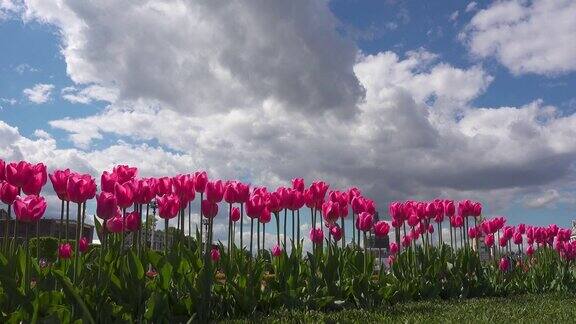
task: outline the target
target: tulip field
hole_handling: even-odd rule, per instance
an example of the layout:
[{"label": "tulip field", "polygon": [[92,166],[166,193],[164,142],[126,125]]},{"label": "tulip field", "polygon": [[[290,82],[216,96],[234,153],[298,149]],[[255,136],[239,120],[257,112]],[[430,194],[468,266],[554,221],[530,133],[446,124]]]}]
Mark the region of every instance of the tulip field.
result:
[{"label": "tulip field", "polygon": [[[322,181],[314,181],[307,186],[302,178],[293,179],[291,185],[273,190],[236,181],[209,179],[206,172],[155,178],[140,178],[137,168],[121,165],[101,174],[99,185],[90,174],[82,174],[66,169],[49,172],[43,163],[0,161],[0,197],[14,226],[25,229],[25,237],[17,240],[16,229],[5,225],[0,248],[0,322],[73,322],[78,320],[89,323],[132,322],[168,323],[249,318],[255,314],[281,314],[286,311],[324,312],[347,309],[381,309],[441,300],[452,301],[552,293],[570,295],[576,292],[576,241],[571,238],[571,230],[552,224],[547,226],[509,225],[505,217],[486,217],[479,202],[464,200],[456,202],[446,199],[394,202],[382,210],[358,188],[337,189]],[[43,190],[49,179],[58,199],[59,222],[63,225],[94,223],[101,244],[94,245],[82,236],[78,225],[75,237],[59,235],[55,263],[30,252],[30,242],[36,235],[36,223],[44,217],[48,206]],[[175,226],[171,238],[166,230],[162,250],[152,250],[147,240],[149,227],[144,225],[151,213],[152,206],[157,207],[159,220],[164,227]],[[370,237],[388,237],[387,260],[378,258],[366,249]],[[227,238],[219,241],[214,238],[214,221],[225,224]],[[96,202],[95,215],[89,215],[87,204]],[[312,225],[309,232],[300,231],[304,223]],[[485,258],[478,252],[485,246],[489,252]],[[206,226],[196,226],[203,217]]]}]

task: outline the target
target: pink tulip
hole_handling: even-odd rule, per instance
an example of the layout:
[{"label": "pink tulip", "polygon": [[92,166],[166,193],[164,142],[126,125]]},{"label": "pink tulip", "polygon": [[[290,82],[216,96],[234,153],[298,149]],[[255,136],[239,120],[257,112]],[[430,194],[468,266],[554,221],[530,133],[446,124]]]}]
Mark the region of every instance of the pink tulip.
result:
[{"label": "pink tulip", "polygon": [[327,223],[332,224],[336,222],[340,217],[340,207],[338,202],[328,201],[327,201],[323,203],[322,208],[322,215],[324,219]]},{"label": "pink tulip", "polygon": [[267,207],[263,208],[262,212],[258,219],[259,222],[263,224],[266,224],[270,222],[271,220],[271,212],[270,212]]},{"label": "pink tulip", "polygon": [[385,221],[379,221],[374,224],[374,234],[378,237],[383,237],[388,236],[389,231],[390,229],[390,225]]},{"label": "pink tulip", "polygon": [[455,206],[453,201],[446,200],[444,203],[444,208],[446,216],[451,217],[455,215]]},{"label": "pink tulip", "polygon": [[5,173],[6,181],[12,185],[21,188],[33,177],[34,173],[33,168],[31,164],[25,161],[21,161],[17,163],[10,163],[6,165]]},{"label": "pink tulip", "polygon": [[114,172],[117,176],[119,184],[123,184],[126,182],[133,180],[137,175],[138,171],[136,167],[130,167],[126,165],[118,165],[113,168],[113,174]]},{"label": "pink tulip", "polygon": [[141,217],[140,212],[136,211],[126,213],[125,222],[125,227],[126,231],[135,232],[140,228]]},{"label": "pink tulip", "polygon": [[342,237],[342,229],[341,227],[337,225],[334,225],[329,228],[332,239],[336,242],[340,241],[340,240]]},{"label": "pink tulip", "polygon": [[323,201],[325,198],[325,196],[329,187],[325,182],[321,181],[316,181],[311,184],[310,189],[311,190],[316,201],[317,202]]},{"label": "pink tulip", "polygon": [[515,232],[513,236],[513,243],[518,245],[521,244],[522,244],[523,240],[522,234],[519,232]]},{"label": "pink tulip", "polygon": [[510,269],[511,264],[509,259],[507,257],[503,257],[500,259],[499,266],[500,271],[505,272],[509,271]]},{"label": "pink tulip", "polygon": [[196,192],[200,193],[204,193],[207,185],[208,179],[207,173],[204,171],[200,172],[195,172],[194,175],[194,185]]},{"label": "pink tulip", "polygon": [[238,207],[233,207],[232,210],[230,217],[232,221],[232,222],[236,222],[240,220],[241,215],[240,210]]},{"label": "pink tulip", "polygon": [[156,192],[158,196],[161,196],[174,193],[172,187],[172,178],[168,177],[161,177],[163,178],[158,178],[156,182]]},{"label": "pink tulip", "polygon": [[117,215],[112,218],[107,220],[106,225],[107,230],[112,233],[120,233],[124,231],[124,221],[121,215],[118,213]]},{"label": "pink tulip", "polygon": [[6,171],[5,173],[6,168],[6,164],[4,160],[0,159],[0,182],[6,180]]},{"label": "pink tulip", "polygon": [[280,194],[277,192],[273,192],[268,195],[266,202],[266,207],[273,213],[277,213],[281,211],[282,209]]},{"label": "pink tulip", "polygon": [[362,212],[364,213],[359,214],[357,219],[356,220],[356,227],[360,230],[366,232],[370,231],[373,225],[373,215],[367,212]]},{"label": "pink tulip", "polygon": [[201,202],[202,206],[202,213],[204,217],[209,218],[213,218],[217,215],[218,211],[218,207],[217,203],[212,202],[206,199],[205,199]]},{"label": "pink tulip", "polygon": [[401,243],[404,248],[409,247],[411,244],[412,239],[410,235],[406,235],[402,237]]},{"label": "pink tulip", "polygon": [[211,259],[213,262],[217,262],[219,261],[221,256],[220,253],[219,249],[217,247],[213,247],[210,253]]},{"label": "pink tulip", "polygon": [[96,200],[97,204],[96,212],[97,216],[104,220],[107,220],[113,217],[117,211],[118,207],[116,197],[112,193],[106,192],[102,192],[96,196]]},{"label": "pink tulip", "polygon": [[399,247],[397,243],[393,242],[389,244],[389,253],[392,255],[396,255],[399,251]]},{"label": "pink tulip", "polygon": [[114,192],[115,184],[118,183],[118,175],[115,173],[109,173],[108,171],[104,171],[101,176],[101,190],[105,192],[109,192],[112,193]]},{"label": "pink tulip", "polygon": [[533,245],[528,245],[526,252],[526,253],[528,256],[532,256],[534,254],[535,250]]},{"label": "pink tulip", "polygon": [[495,241],[494,235],[492,234],[487,234],[485,238],[485,243],[488,248],[490,248],[494,245]]},{"label": "pink tulip", "polygon": [[[134,190],[134,202],[141,204],[149,204],[156,195],[156,186],[155,179],[150,178],[148,179],[141,179],[136,182],[136,190]],[[192,200],[194,196],[192,193]]]},{"label": "pink tulip", "polygon": [[13,204],[15,200],[18,195],[18,187],[12,185],[6,181],[0,181],[0,200],[6,204]]},{"label": "pink tulip", "polygon": [[249,185],[238,182],[236,185],[236,189],[238,196],[238,200],[235,202],[240,203],[247,203],[245,202],[249,199],[250,193],[250,187]]},{"label": "pink tulip", "polygon": [[67,186],[67,191],[66,195],[71,202],[78,203],[83,203],[89,199],[94,198],[96,191],[96,184],[94,180],[90,175],[86,174],[71,174],[68,179]]},{"label": "pink tulip", "polygon": [[57,170],[53,173],[49,175],[53,188],[56,193],[61,200],[67,200],[67,182],[69,177],[71,173],[69,169],[62,170]]},{"label": "pink tulip", "polygon": [[305,188],[304,179],[302,178],[294,178],[296,179],[292,179],[292,187],[293,189],[302,193],[303,193]]},{"label": "pink tulip", "polygon": [[16,215],[16,219],[21,222],[25,222],[32,223],[38,221],[43,216],[47,206],[45,198],[40,196],[30,195],[23,198],[19,196],[15,199],[14,204],[14,211]]},{"label": "pink tulip", "polygon": [[126,208],[132,205],[134,201],[134,196],[132,187],[130,183],[123,183],[125,184],[115,183],[114,193],[117,199],[117,203],[120,208]]},{"label": "pink tulip", "polygon": [[257,194],[255,194],[248,199],[246,203],[246,211],[247,215],[251,218],[259,218],[265,206],[265,202],[261,196]]},{"label": "pink tulip", "polygon": [[501,236],[499,239],[499,246],[502,247],[506,247],[508,242],[507,238],[505,236]]},{"label": "pink tulip", "polygon": [[225,184],[223,197],[224,201],[230,204],[235,203],[239,200],[239,195],[237,191],[237,187],[236,182],[229,182]]},{"label": "pink tulip", "polygon": [[59,258],[64,260],[66,259],[70,259],[72,256],[73,251],[72,246],[68,243],[62,243],[58,248],[58,254]]},{"label": "pink tulip", "polygon": [[86,237],[82,237],[79,242],[79,251],[83,253],[87,252],[89,248],[89,244],[87,239]]},{"label": "pink tulip", "polygon": [[170,219],[174,218],[178,214],[180,207],[180,202],[178,196],[174,194],[165,194],[162,196],[156,198],[160,218],[165,219]]},{"label": "pink tulip", "polygon": [[172,183],[174,192],[180,199],[181,208],[185,208],[188,204],[190,202],[194,200],[195,196],[194,180],[193,176],[187,174],[183,174],[172,178]]},{"label": "pink tulip", "polygon": [[472,227],[468,228],[468,236],[471,238],[476,238],[478,235],[478,229],[475,227]]},{"label": "pink tulip", "polygon": [[324,234],[322,228],[312,228],[310,232],[310,240],[315,244],[320,244],[322,243],[324,238]]},{"label": "pink tulip", "polygon": [[428,233],[433,234],[434,232],[434,226],[431,224],[429,224],[428,227]]},{"label": "pink tulip", "polygon": [[272,256],[277,257],[278,257],[282,254],[282,250],[280,246],[277,244],[272,247],[271,252]]},{"label": "pink tulip", "polygon": [[47,176],[46,167],[43,163],[39,163],[32,166],[32,174],[28,181],[22,186],[22,190],[25,194],[30,195],[39,195],[43,186],[47,183]]},{"label": "pink tulip", "polygon": [[224,188],[223,184],[221,180],[217,180],[215,181],[211,181],[206,184],[206,189],[205,191],[207,200],[213,203],[218,203],[222,201],[224,192]]}]

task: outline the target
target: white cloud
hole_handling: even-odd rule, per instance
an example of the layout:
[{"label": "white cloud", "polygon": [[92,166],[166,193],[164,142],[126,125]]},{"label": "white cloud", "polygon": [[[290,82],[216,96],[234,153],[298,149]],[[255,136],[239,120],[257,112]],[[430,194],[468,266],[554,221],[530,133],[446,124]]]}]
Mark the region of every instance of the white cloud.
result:
[{"label": "white cloud", "polygon": [[538,194],[529,196],[525,198],[524,205],[529,208],[540,208],[548,206],[558,201],[561,196],[557,190],[553,189],[549,189],[545,191]]},{"label": "white cloud", "polygon": [[66,87],[61,90],[62,97],[66,100],[72,103],[79,103],[86,104],[90,103],[94,101],[99,101],[114,102],[117,98],[118,94],[115,89],[106,88],[98,85],[91,85],[82,89],[78,89],[72,86],[70,87]]},{"label": "white cloud", "polygon": [[454,11],[449,17],[449,20],[452,21],[456,21],[458,19],[459,15],[459,11],[458,10]]},{"label": "white cloud", "polygon": [[474,11],[477,7],[477,3],[474,1],[473,1],[469,3],[468,4],[465,9],[465,12],[469,12]]},{"label": "white cloud", "polygon": [[22,64],[17,65],[14,69],[17,73],[21,75],[27,72],[38,72],[39,70],[33,67],[26,63],[22,63]]},{"label": "white cloud", "polygon": [[55,86],[51,84],[44,84],[40,83],[35,85],[31,88],[23,89],[23,93],[31,103],[40,104],[45,103],[50,100],[51,94]]},{"label": "white cloud", "polygon": [[481,58],[493,57],[515,74],[534,73],[538,74],[553,75],[571,72],[576,70],[576,21],[576,2],[572,0],[537,0],[529,2],[518,0],[496,2],[486,9],[479,11],[472,19],[461,36],[468,46],[471,53]]}]

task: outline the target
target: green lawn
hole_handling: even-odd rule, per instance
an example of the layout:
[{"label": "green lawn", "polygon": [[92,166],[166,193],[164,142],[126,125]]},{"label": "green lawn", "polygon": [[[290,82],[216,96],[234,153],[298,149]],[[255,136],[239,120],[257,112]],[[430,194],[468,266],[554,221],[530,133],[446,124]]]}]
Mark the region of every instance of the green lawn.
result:
[{"label": "green lawn", "polygon": [[491,298],[445,301],[440,300],[403,303],[371,310],[364,310],[350,309],[332,312],[327,312],[292,310],[279,310],[269,314],[258,314],[251,317],[228,321],[228,323],[239,323],[262,322],[270,323],[303,322],[309,323],[314,322],[344,323],[359,322],[367,323],[398,322],[415,322],[436,323],[457,322],[466,323],[470,322],[503,323],[518,322],[541,323],[576,323],[576,296],[560,294],[547,294],[545,295],[527,295],[504,298]]}]

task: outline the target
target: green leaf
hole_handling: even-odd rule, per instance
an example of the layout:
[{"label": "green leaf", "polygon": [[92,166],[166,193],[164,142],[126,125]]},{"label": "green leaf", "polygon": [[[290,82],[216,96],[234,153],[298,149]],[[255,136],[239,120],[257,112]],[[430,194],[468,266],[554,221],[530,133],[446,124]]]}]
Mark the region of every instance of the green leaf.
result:
[{"label": "green leaf", "polygon": [[129,250],[128,257],[128,262],[130,269],[131,274],[135,276],[137,280],[142,280],[144,277],[144,270],[142,264],[136,254],[131,250]]},{"label": "green leaf", "polygon": [[58,270],[51,271],[58,280],[62,286],[64,291],[68,298],[72,299],[79,305],[81,309],[85,319],[90,323],[95,323],[94,319],[84,301],[81,297],[79,293],[73,286],[71,282],[68,277],[66,277],[64,273]]}]

